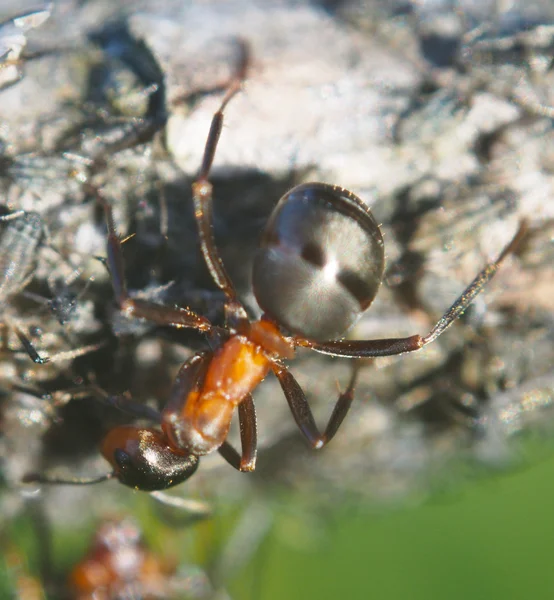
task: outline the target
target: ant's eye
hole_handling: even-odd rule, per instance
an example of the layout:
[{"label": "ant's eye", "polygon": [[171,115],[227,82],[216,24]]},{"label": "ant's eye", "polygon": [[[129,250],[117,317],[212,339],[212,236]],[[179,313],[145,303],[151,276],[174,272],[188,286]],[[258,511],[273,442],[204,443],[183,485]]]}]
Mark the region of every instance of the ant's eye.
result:
[{"label": "ant's eye", "polygon": [[123,471],[127,470],[132,464],[132,460],[128,453],[121,449],[115,449],[113,459],[116,466]]},{"label": "ant's eye", "polygon": [[383,276],[384,258],[383,239],[378,225],[368,208],[353,194],[339,187],[318,183],[309,183],[298,186],[283,196],[272,213],[254,260],[253,275],[253,289],[260,307],[273,319],[293,333],[315,340],[330,340],[342,336],[357,320],[373,301]]}]

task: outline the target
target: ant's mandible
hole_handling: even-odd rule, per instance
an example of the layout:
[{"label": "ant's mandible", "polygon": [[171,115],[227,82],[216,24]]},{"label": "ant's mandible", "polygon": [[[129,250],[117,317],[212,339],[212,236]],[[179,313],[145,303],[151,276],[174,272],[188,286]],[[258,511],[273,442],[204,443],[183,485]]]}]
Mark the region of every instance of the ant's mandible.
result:
[{"label": "ant's mandible", "polygon": [[[84,484],[115,478],[128,487],[146,491],[163,490],[185,481],[197,470],[199,457],[217,450],[236,470],[251,471],[255,468],[257,448],[256,419],[252,393],[271,370],[277,377],[298,427],[313,448],[322,448],[333,438],[352,404],[357,368],[346,390],[340,394],[323,434],[318,428],[303,390],[283,362],[294,357],[296,346],[310,348],[323,354],[353,358],[382,357],[417,351],[436,339],[465,311],[499,268],[500,263],[518,246],[527,228],[525,221],[495,261],[487,264],[426,336],[373,340],[351,340],[341,339],[372,303],[383,279],[384,245],[380,228],[366,204],[345,188],[321,183],[308,183],[296,186],[282,197],[271,214],[253,263],[253,291],[264,315],[258,321],[250,321],[221,260],[214,238],[212,219],[212,187],[209,176],[222,129],[225,107],[242,87],[248,63],[246,50],[240,68],[212,121],[199,174],[192,185],[194,209],[203,258],[216,285],[225,295],[226,330],[215,327],[204,317],[186,308],[173,308],[130,297],[126,288],[121,242],[115,230],[110,204],[97,192],[97,196],[105,211],[108,233],[108,263],[114,293],[121,311],[127,316],[147,320],[159,325],[195,329],[208,335],[214,350],[198,353],[181,366],[168,401],[161,413],[130,402],[125,409],[154,421],[158,427],[118,426],[107,433],[100,449],[114,471],[93,479],[62,479],[36,474],[27,475],[25,482]],[[240,456],[226,441],[233,413],[238,406],[242,452]]]}]

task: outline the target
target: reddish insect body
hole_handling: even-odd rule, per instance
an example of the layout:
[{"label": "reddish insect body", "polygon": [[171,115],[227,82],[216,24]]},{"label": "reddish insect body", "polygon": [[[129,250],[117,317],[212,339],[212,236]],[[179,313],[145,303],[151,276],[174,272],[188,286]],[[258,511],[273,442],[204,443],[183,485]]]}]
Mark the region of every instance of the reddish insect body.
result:
[{"label": "reddish insect body", "polygon": [[128,519],[118,521],[108,521],[100,528],[88,553],[74,568],[69,577],[69,586],[73,592],[76,600],[112,600],[124,598],[138,598],[149,599],[167,597],[168,583],[175,572],[173,566],[165,563],[148,550],[140,540],[140,532],[136,524]]}]

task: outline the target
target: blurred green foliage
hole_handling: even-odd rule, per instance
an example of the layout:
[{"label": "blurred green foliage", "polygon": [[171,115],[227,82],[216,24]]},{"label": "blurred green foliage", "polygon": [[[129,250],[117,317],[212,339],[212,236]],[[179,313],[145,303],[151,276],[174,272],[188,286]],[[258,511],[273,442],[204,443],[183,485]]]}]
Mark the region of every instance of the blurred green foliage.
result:
[{"label": "blurred green foliage", "polygon": [[418,600],[441,599],[458,600],[501,599],[550,599],[554,597],[554,572],[551,568],[554,542],[554,458],[516,473],[481,481],[456,495],[451,495],[415,508],[379,515],[338,509],[329,532],[316,547],[308,551],[295,548],[286,543],[275,527],[265,543],[265,549],[233,586],[235,598],[257,600],[304,600],[314,598],[319,600],[356,599]]}]

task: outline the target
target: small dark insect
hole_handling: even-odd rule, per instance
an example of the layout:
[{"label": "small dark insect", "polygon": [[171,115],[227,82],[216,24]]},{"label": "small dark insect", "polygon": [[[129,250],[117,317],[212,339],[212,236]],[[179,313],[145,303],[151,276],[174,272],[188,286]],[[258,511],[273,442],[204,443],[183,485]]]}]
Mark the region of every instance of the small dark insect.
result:
[{"label": "small dark insect", "polygon": [[[384,248],[380,227],[365,204],[347,189],[322,183],[309,183],[296,186],[280,199],[268,222],[254,260],[253,291],[264,313],[260,320],[251,322],[223,265],[214,239],[212,220],[212,187],[209,176],[222,128],[226,105],[241,88],[246,69],[246,60],[230,87],[211,123],[200,171],[193,185],[193,203],[203,257],[216,285],[226,295],[226,328],[214,327],[206,318],[186,308],[174,308],[131,297],[127,292],[121,242],[115,230],[110,204],[97,192],[98,201],[104,206],[108,230],[108,262],[114,293],[123,314],[164,326],[195,329],[206,334],[212,349],[198,353],[180,367],[168,402],[160,413],[123,398],[116,401],[120,408],[155,422],[160,427],[120,426],[109,431],[102,443],[101,452],[114,468],[109,474],[89,479],[65,479],[30,473],[24,480],[48,483],[86,484],[114,478],[135,489],[151,491],[172,487],[189,478],[197,469],[199,457],[217,450],[236,470],[254,471],[257,451],[256,419],[252,393],[271,370],[277,377],[298,427],[313,448],[322,448],[333,438],[352,404],[357,372],[355,368],[348,387],[338,399],[323,434],[318,428],[303,390],[283,362],[295,356],[295,347],[306,347],[327,355],[360,358],[389,356],[416,351],[435,340],[462,314],[497,271],[501,262],[516,249],[526,230],[525,222],[495,261],[488,263],[426,336],[375,340],[340,340],[373,302],[383,278]],[[242,452],[240,456],[226,441],[233,413],[238,406]]]}]

